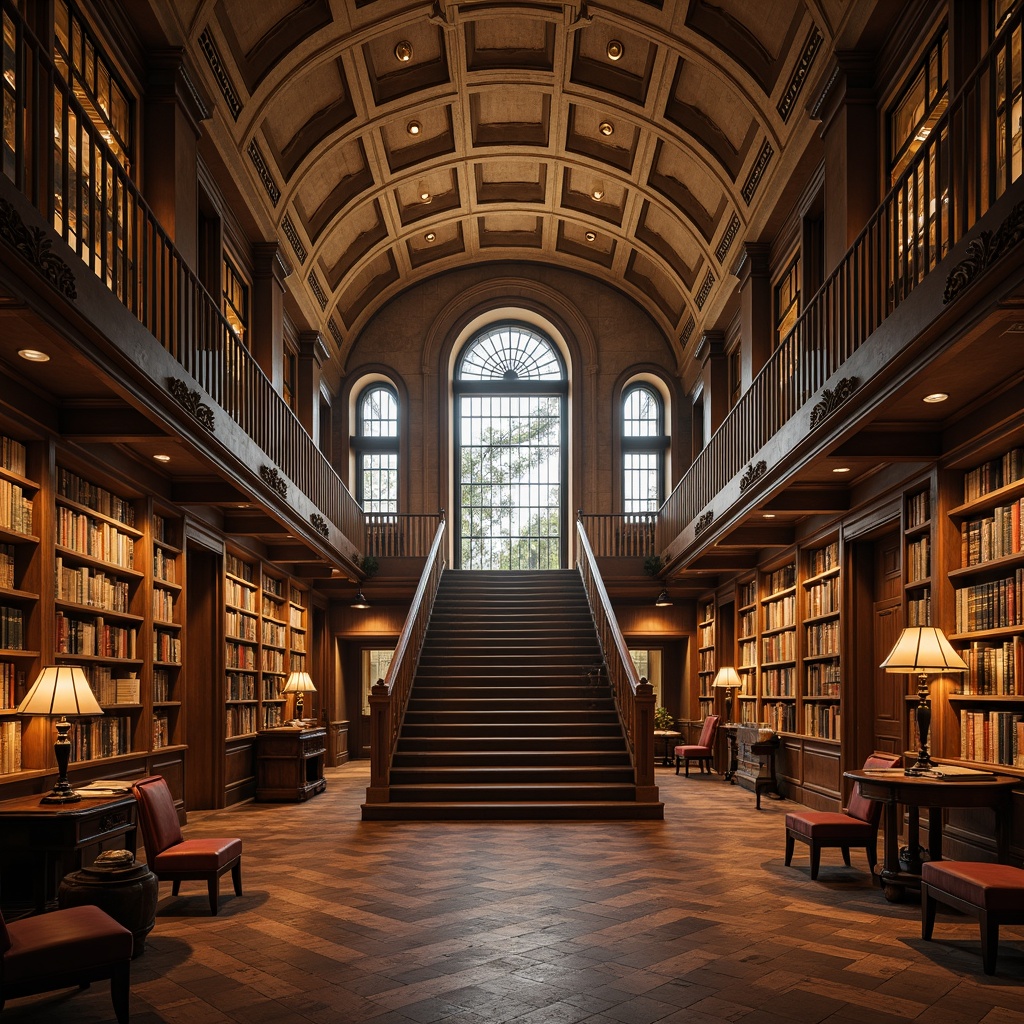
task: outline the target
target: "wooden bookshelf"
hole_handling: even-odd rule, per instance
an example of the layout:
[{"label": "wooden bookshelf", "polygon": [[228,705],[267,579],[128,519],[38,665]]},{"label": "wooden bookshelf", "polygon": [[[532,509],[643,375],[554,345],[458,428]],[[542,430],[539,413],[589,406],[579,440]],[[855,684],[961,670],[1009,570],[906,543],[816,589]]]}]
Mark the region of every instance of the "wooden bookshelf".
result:
[{"label": "wooden bookshelf", "polygon": [[743,683],[737,694],[737,719],[743,725],[754,725],[759,722],[758,691],[759,638],[758,633],[758,580],[756,575],[740,581],[737,587],[737,671]]},{"label": "wooden bookshelf", "polygon": [[840,737],[841,711],[841,607],[840,548],[838,538],[803,551],[804,577],[801,582],[803,601],[803,651],[800,690],[802,733],[807,736],[838,741]]},{"label": "wooden bookshelf", "polygon": [[161,510],[154,510],[151,517],[152,558],[151,603],[153,640],[150,685],[152,713],[152,730],[151,749],[155,751],[185,744],[182,710],[184,685],[182,679],[185,611],[184,556],[182,541],[183,519]]},{"label": "wooden bookshelf", "polygon": [[258,573],[258,564],[230,551],[224,556],[224,622],[225,668],[224,696],[225,708],[225,739],[244,736],[254,736],[257,730],[258,684],[260,669],[260,621]]},{"label": "wooden bookshelf", "polygon": [[[302,671],[307,669],[307,606],[308,598],[305,591],[290,583],[288,612],[289,616],[289,671]],[[315,718],[315,694],[307,695],[304,705],[304,718]]]},{"label": "wooden bookshelf", "polygon": [[974,466],[963,474],[963,501],[948,510],[948,518],[959,533],[959,559],[948,575],[953,589],[953,627],[949,637],[969,667],[967,672],[946,682],[948,699],[956,725],[956,735],[948,737],[940,754],[971,764],[1024,770],[1024,543],[1021,538],[1021,515],[1024,510],[1024,447],[1011,447],[997,457]]},{"label": "wooden bookshelf", "polygon": [[697,624],[698,644],[698,718],[703,719],[714,712],[715,702],[712,686],[717,669],[715,645],[716,639],[716,606],[714,597],[698,602],[698,620]]},{"label": "wooden bookshelf", "polygon": [[260,729],[272,729],[283,725],[286,718],[286,699],[280,692],[287,678],[288,627],[289,609],[287,595],[289,584],[286,579],[270,574],[264,566],[262,581],[262,595],[260,701]]},{"label": "wooden bookshelf", "polygon": [[762,583],[764,593],[760,600],[761,626],[760,679],[762,719],[776,731],[793,733],[797,731],[796,702],[796,642],[797,565],[795,558],[770,569],[764,573]]}]

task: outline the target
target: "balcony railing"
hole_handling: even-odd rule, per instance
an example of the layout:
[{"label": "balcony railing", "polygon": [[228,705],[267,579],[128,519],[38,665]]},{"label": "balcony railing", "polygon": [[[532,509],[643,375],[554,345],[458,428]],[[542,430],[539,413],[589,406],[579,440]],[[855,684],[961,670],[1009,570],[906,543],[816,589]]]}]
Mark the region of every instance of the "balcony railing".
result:
[{"label": "balcony railing", "polygon": [[618,557],[642,559],[655,554],[656,513],[630,514],[593,514],[579,511],[578,518],[585,531],[594,553],[598,557]]},{"label": "balcony railing", "polygon": [[63,239],[178,363],[246,433],[354,547],[363,540],[363,513],[343,482],[232,329],[216,302],[188,267],[45,48],[29,33],[11,0],[1,0],[3,55],[0,101],[4,113],[0,169],[35,206]]},{"label": "balcony railing", "polygon": [[1018,9],[937,123],[922,141],[914,158],[871,217],[845,257],[810,300],[795,325],[691,465],[658,514],[657,549],[661,554],[768,442],[824,385],[914,290],[1021,173],[1021,38],[1024,9]]},{"label": "balcony railing", "polygon": [[444,511],[437,513],[423,514],[369,513],[365,514],[365,535],[364,548],[365,554],[377,557],[424,557],[429,553],[439,523],[444,520]]}]

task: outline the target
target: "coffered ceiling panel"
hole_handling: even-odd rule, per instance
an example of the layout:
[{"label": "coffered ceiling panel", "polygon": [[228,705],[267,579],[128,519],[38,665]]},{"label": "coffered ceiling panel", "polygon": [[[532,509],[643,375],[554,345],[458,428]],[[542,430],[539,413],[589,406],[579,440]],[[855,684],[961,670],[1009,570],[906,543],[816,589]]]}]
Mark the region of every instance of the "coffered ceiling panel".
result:
[{"label": "coffered ceiling panel", "polygon": [[304,269],[286,282],[299,316],[321,331],[342,372],[351,337],[393,294],[419,280],[470,263],[503,257],[576,267],[629,294],[659,320],[680,361],[732,302],[737,284],[729,272],[744,242],[762,242],[779,181],[792,188],[796,171],[810,178],[806,153],[820,153],[819,127],[806,114],[834,66],[833,52],[848,24],[855,35],[880,0],[851,3],[838,0],[606,0],[602,3],[495,0],[189,0],[136,0],[148,5],[170,39],[181,38],[215,110],[202,127],[267,240],[278,239],[290,261]]}]

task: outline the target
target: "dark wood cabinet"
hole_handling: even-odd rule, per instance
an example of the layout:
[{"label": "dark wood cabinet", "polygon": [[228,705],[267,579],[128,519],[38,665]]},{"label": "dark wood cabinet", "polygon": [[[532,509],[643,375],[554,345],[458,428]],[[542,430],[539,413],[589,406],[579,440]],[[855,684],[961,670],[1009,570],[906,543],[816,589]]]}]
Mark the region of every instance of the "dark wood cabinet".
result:
[{"label": "dark wood cabinet", "polygon": [[306,800],[325,789],[324,766],[326,751],[326,729],[322,727],[301,728],[283,727],[259,732],[257,740],[257,782],[256,799],[260,801],[298,802]]}]

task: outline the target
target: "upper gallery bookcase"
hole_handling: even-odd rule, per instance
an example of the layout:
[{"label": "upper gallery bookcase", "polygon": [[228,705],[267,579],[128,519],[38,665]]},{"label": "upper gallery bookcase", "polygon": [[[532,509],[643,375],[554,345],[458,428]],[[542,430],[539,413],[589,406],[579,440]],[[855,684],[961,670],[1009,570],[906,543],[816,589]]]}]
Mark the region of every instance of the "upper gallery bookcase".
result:
[{"label": "upper gallery bookcase", "polygon": [[698,675],[698,718],[703,719],[714,712],[714,693],[712,686],[716,671],[716,653],[715,649],[716,633],[716,606],[714,598],[698,602],[698,656],[699,660]]},{"label": "upper gallery bookcase", "polygon": [[803,632],[803,670],[801,700],[803,735],[833,740],[840,740],[841,704],[841,622],[840,547],[837,539],[804,551],[805,573],[802,583],[804,607]]},{"label": "upper gallery bookcase", "polygon": [[795,558],[771,569],[763,575],[764,594],[761,598],[761,663],[760,668],[762,707],[762,717],[776,732],[795,732],[797,727],[796,702],[796,650],[797,566]]}]

